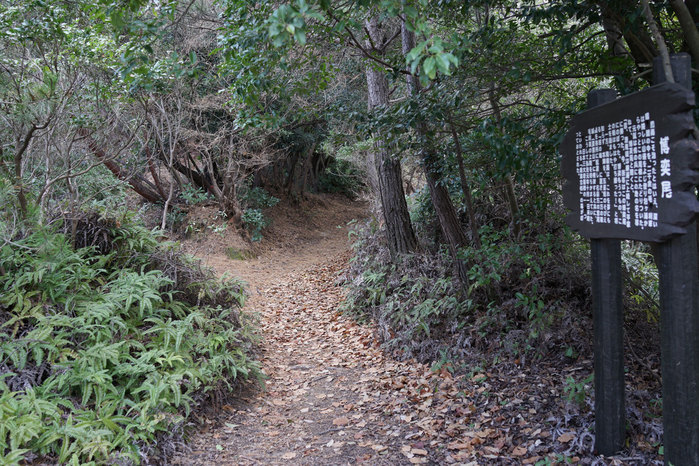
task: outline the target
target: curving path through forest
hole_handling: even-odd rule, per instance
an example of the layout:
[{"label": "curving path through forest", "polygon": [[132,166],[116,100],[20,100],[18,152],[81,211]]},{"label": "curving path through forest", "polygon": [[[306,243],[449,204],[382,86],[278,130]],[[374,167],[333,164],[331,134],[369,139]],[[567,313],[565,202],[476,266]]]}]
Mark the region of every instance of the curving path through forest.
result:
[{"label": "curving path through forest", "polygon": [[173,459],[174,464],[191,465],[216,464],[420,464],[435,458],[434,445],[429,444],[430,430],[436,428],[428,408],[436,397],[456,396],[456,390],[448,373],[436,374],[421,364],[394,362],[382,353],[370,326],[362,326],[337,311],[344,292],[335,282],[349,258],[347,221],[364,215],[364,207],[334,198],[308,212],[303,226],[308,236],[292,238],[287,244],[246,261],[232,260],[220,255],[210,255],[204,259],[220,272],[227,271],[245,280],[251,293],[245,309],[260,316],[263,339],[261,361],[267,377],[266,389],[247,389],[234,404],[224,405],[215,417],[204,421],[204,428],[189,441],[190,451]]}]

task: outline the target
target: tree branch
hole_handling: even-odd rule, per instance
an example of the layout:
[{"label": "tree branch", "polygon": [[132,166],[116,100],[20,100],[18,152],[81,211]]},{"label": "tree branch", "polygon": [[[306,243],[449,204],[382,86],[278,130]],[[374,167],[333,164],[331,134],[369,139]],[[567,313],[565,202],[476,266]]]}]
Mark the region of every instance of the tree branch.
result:
[{"label": "tree branch", "polygon": [[656,42],[661,59],[666,78],[668,82],[675,82],[674,76],[671,65],[670,58],[666,43],[659,30],[656,22],[649,5],[649,0],[641,0],[644,15],[647,22]]},{"label": "tree branch", "polygon": [[680,0],[670,0],[670,3],[677,16],[684,35],[685,40],[690,50],[694,64],[699,63],[699,33],[691,14],[685,3]]},{"label": "tree branch", "polygon": [[[358,50],[360,50],[365,57],[374,61],[388,68],[394,72],[398,72],[402,74],[411,75],[409,71],[403,69],[395,66],[372,54],[366,49],[356,37],[349,27],[345,25],[343,28],[349,36],[350,40]],[[382,51],[373,42],[371,36],[367,32],[372,49],[379,51]],[[327,12],[331,18],[339,23],[339,19],[330,11]],[[395,39],[394,36],[391,40]]]},{"label": "tree branch", "polygon": [[128,182],[134,191],[151,203],[157,203],[163,200],[157,193],[146,184],[146,180],[136,176],[129,176],[123,172],[119,164],[115,163],[114,158],[109,156],[99,147],[86,128],[82,128],[77,131],[85,139],[90,150],[118,179]]}]

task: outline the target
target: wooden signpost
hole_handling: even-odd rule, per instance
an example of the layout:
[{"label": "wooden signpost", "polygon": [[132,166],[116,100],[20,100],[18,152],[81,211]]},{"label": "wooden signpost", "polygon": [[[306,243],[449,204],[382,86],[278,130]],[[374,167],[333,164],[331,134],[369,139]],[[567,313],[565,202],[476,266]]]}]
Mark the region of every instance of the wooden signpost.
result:
[{"label": "wooden signpost", "polygon": [[561,147],[564,202],[571,212],[565,220],[572,228],[591,240],[593,305],[595,356],[595,448],[600,454],[611,455],[622,449],[625,441],[623,347],[623,320],[620,239],[630,239],[659,243],[657,258],[660,277],[664,444],[666,465],[699,465],[699,292],[695,217],[699,210],[695,187],[699,181],[699,155],[696,142],[691,136],[695,127],[693,119],[694,95],[691,91],[691,66],[688,54],[672,56],[672,68],[677,83],[666,82],[659,60],[654,64],[654,86],[619,99],[612,89],[593,91],[588,97],[588,110],[574,117]]}]

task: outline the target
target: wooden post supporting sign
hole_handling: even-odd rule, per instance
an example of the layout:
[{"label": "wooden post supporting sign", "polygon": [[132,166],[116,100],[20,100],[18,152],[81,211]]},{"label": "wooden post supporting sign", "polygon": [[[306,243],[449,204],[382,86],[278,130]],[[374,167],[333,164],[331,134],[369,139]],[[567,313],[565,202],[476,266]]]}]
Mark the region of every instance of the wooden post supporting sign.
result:
[{"label": "wooden post supporting sign", "polygon": [[[594,342],[595,402],[595,450],[604,455],[612,455],[623,447],[625,436],[625,418],[623,352],[623,315],[621,269],[621,252],[620,239],[591,239]],[[612,89],[592,90],[588,95],[588,109],[616,100],[616,91]]]},{"label": "wooden post supporting sign", "polygon": [[[660,279],[661,318],[661,357],[663,392],[663,415],[665,463],[675,465],[699,465],[699,294],[696,227],[694,221],[686,227],[687,233],[659,244],[657,257]],[[691,90],[691,62],[688,54],[671,56],[672,71],[676,82]],[[655,84],[667,81],[659,57],[654,63],[653,79]]]}]

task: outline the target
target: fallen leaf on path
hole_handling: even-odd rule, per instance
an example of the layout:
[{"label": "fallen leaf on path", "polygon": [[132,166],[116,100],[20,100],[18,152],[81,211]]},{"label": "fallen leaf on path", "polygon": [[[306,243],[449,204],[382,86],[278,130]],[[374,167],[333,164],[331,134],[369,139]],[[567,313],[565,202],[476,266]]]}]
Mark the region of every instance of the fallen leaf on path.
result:
[{"label": "fallen leaf on path", "polygon": [[574,433],[570,432],[560,435],[557,439],[558,441],[562,443],[567,443],[574,439],[576,436]]},{"label": "fallen leaf on path", "polygon": [[472,448],[470,443],[458,442],[452,442],[447,445],[448,450],[464,450]]}]

